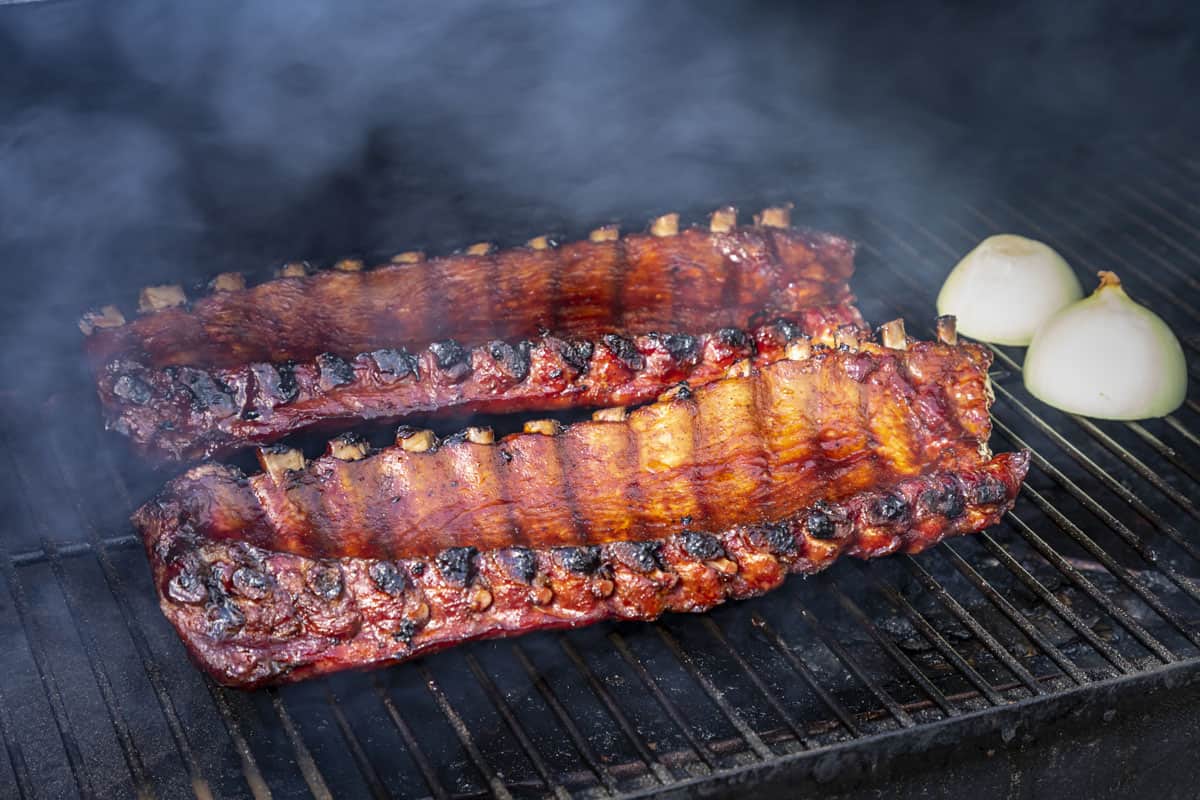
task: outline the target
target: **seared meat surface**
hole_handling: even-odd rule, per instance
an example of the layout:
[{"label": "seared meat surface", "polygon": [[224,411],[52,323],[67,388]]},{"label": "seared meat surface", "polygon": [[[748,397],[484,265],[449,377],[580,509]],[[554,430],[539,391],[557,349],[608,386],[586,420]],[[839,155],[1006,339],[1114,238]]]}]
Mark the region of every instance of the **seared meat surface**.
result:
[{"label": "seared meat surface", "polygon": [[556,246],[541,236],[527,246],[498,252],[479,245],[457,255],[431,259],[408,253],[383,266],[364,271],[360,262],[342,262],[339,269],[309,275],[295,267],[279,279],[248,288],[228,276],[207,296],[189,303],[179,287],[147,287],[140,298],[143,315],[129,323],[112,307],[85,316],[80,325],[87,335],[85,349],[99,367],[117,358],[151,367],[229,368],[260,362],[312,361],[328,353],[342,359],[392,347],[420,348],[450,338],[473,346],[493,339],[518,340],[550,331],[558,335],[594,340],[608,333],[635,334],[666,330],[696,334],[726,327],[745,328],[755,312],[784,317],[809,307],[849,302],[854,247],[848,240],[827,234],[789,229],[784,209],[767,209],[755,226],[736,227],[732,210],[717,211],[707,229],[678,230],[678,214],[657,219],[649,232],[619,236],[615,227],[598,229],[588,240]]},{"label": "seared meat surface", "polygon": [[470,348],[446,339],[418,352],[388,347],[345,359],[327,353],[307,362],[256,363],[220,369],[169,366],[158,368],[123,360],[110,361],[97,378],[108,427],[127,435],[142,455],[153,460],[186,462],[227,455],[249,446],[270,443],[292,433],[351,425],[356,422],[395,423],[409,415],[492,414],[586,407],[628,406],[647,402],[681,380],[697,386],[719,378],[737,360],[752,357],[765,361],[779,360],[788,344],[801,338],[829,345],[860,334],[864,322],[849,303],[808,309],[747,331],[731,328],[703,334],[653,333],[630,337],[608,334],[594,341],[547,335],[511,343],[499,340]]},{"label": "seared meat surface", "polygon": [[756,596],[780,585],[788,574],[816,573],[844,554],[867,558],[898,552],[917,552],[950,536],[979,531],[995,523],[1011,507],[1028,466],[1028,453],[1011,453],[951,470],[939,471],[858,492],[838,502],[819,501],[774,522],[752,522],[710,532],[685,523],[667,535],[648,540],[550,546],[542,543],[491,549],[462,546],[426,556],[311,558],[234,540],[210,539],[146,508],[138,515],[164,612],[176,628],[196,663],[222,684],[244,688],[293,681],[339,670],[385,666],[467,641],[616,620],[650,620],[665,612],[702,612],[726,600]]},{"label": "seared meat surface", "polygon": [[430,433],[402,429],[397,444],[373,454],[335,439],[329,454],[306,464],[300,452],[277,447],[259,451],[265,471],[248,478],[234,467],[212,464],[197,466],[173,481],[138,514],[139,525],[152,516],[192,529],[200,537],[242,541],[258,547],[312,557],[388,558],[430,556],[454,547],[562,546],[663,538],[688,525],[715,532],[752,520],[780,520],[819,500],[834,502],[929,471],[979,463],[989,432],[988,351],[974,344],[915,343],[901,351],[868,342],[856,347],[816,348],[757,368],[747,361],[730,377],[692,389],[684,384],[659,401],[627,413],[609,414],[559,430],[549,420],[494,443],[486,430],[437,443]]}]

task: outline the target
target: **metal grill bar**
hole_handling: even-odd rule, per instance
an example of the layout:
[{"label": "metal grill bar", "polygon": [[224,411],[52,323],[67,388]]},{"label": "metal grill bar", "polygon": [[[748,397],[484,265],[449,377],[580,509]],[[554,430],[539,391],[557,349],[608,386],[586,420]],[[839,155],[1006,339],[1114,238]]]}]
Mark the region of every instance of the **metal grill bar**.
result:
[{"label": "metal grill bar", "polygon": [[449,794],[438,778],[431,762],[391,698],[380,684],[377,675],[371,675],[369,679],[386,712],[404,741],[407,752],[412,756],[434,798],[438,800],[448,800]]},{"label": "metal grill bar", "polygon": [[610,794],[617,793],[617,785],[611,773],[595,755],[591,748],[552,689],[530,660],[518,643],[514,642],[511,648],[512,653],[544,700],[554,713],[557,720],[567,733],[575,748],[583,758],[589,769]]},{"label": "metal grill bar", "polygon": [[608,635],[608,639],[635,672],[674,724],[678,727],[693,750],[709,769],[715,771],[716,767],[706,745],[700,742],[679,711],[653,679],[642,663],[632,652],[620,634],[614,631]]},{"label": "metal grill bar", "polygon": [[814,745],[793,716],[775,696],[755,669],[737,650],[710,616],[706,615],[700,618],[701,625],[707,630],[723,649],[739,666],[772,709],[783,721],[798,741],[807,749],[811,749]]},{"label": "metal grill bar", "polygon": [[1131,633],[1149,650],[1165,663],[1169,663],[1175,660],[1173,654],[1160,642],[1151,635],[1123,609],[1114,605],[1109,598],[1065,559],[1014,512],[1010,512],[1009,517],[1019,528],[1024,537],[1054,566]]},{"label": "metal grill bar", "polygon": [[913,727],[916,723],[900,704],[885,691],[857,662],[836,639],[827,630],[812,613],[797,600],[792,601],[801,617],[817,635],[822,642],[883,705],[900,726],[906,728]]},{"label": "metal grill bar", "polygon": [[752,623],[767,639],[776,651],[780,653],[796,673],[801,676],[850,735],[856,738],[863,736],[850,712],[828,692],[808,667],[770,626],[762,616],[755,612],[751,616]]},{"label": "metal grill bar", "polygon": [[938,549],[947,555],[958,570],[965,577],[1017,627],[1061,668],[1078,686],[1089,682],[1085,674],[1052,643],[1022,614],[992,586],[947,542]]},{"label": "metal grill bar", "polygon": [[900,556],[901,559],[909,570],[956,618],[1004,664],[1013,675],[1035,694],[1043,694],[1047,691],[994,636],[989,632],[922,566],[910,556]]},{"label": "metal grill bar", "polygon": [[[1028,421],[1080,464],[1094,477],[1101,481],[1109,491],[1114,493],[1194,558],[1200,560],[1200,549],[1180,533],[1177,528],[1148,506],[1135,494],[1037,415],[1002,385],[994,385],[997,392]],[[997,426],[1010,441],[1017,442],[1010,427],[997,420]],[[1047,459],[1035,452],[1034,459],[1042,470],[1041,462],[1051,465]],[[1055,472],[1062,473],[1054,467]]]},{"label": "metal grill bar", "polygon": [[474,740],[465,722],[450,703],[444,692],[433,677],[424,660],[415,661],[415,667],[441,711],[450,723],[460,742],[466,751],[472,763],[488,785],[495,796],[504,800],[512,800],[512,796],[503,781],[489,765]]},{"label": "metal grill bar", "polygon": [[868,581],[911,621],[924,638],[932,644],[947,661],[993,705],[997,706],[1005,704],[1005,700],[985,678],[954,648],[945,639],[911,603],[892,587],[881,580],[870,570],[860,567],[858,572]]},{"label": "metal grill bar", "polygon": [[362,745],[350,725],[331,687],[326,684],[324,693],[332,714],[339,730],[347,745],[351,756],[359,770],[374,798],[389,798],[390,794],[364,750]]},{"label": "metal grill bar", "polygon": [[530,761],[545,787],[561,800],[569,799],[569,793],[551,777],[550,771],[541,755],[519,722],[496,685],[481,667],[473,654],[468,652],[463,656],[469,669],[476,679]]},{"label": "metal grill bar", "polygon": [[938,688],[929,679],[889,638],[885,636],[861,609],[832,581],[825,579],[822,584],[827,587],[837,601],[876,642],[913,680],[941,711],[947,716],[955,716],[960,713]]},{"label": "metal grill bar", "polygon": [[654,756],[638,734],[630,721],[617,705],[614,699],[570,642],[564,637],[559,637],[558,642],[564,653],[584,678],[592,692],[600,699],[610,717],[616,721],[626,738],[634,747],[642,760],[662,785],[670,783],[673,779],[670,773]]},{"label": "metal grill bar", "polygon": [[656,623],[653,627],[659,636],[679,662],[684,665],[692,676],[759,758],[766,760],[773,755],[771,751],[726,698],[724,692],[715,685],[703,672],[695,662],[694,658],[680,646],[679,642],[661,625]]},{"label": "metal grill bar", "polygon": [[[1031,450],[1036,466],[1052,477],[1089,511],[1101,519],[1149,564],[1160,570],[1177,586],[1195,600],[1200,601],[1200,592],[1191,579],[1179,573],[1174,567],[1160,559],[1152,549],[1142,539],[1102,506],[1084,492],[1071,480],[1039,454]],[[1028,448],[1028,444],[1005,424],[997,420],[996,427],[1017,447]],[[1196,637],[1182,622],[1176,620],[1172,622],[1187,636]],[[1090,545],[1080,541],[1090,552],[1094,549],[1103,550],[1094,543]],[[1152,605],[1157,602],[1157,598],[1142,598]],[[1040,506],[1049,502],[1035,500]],[[1193,638],[1193,642],[1200,645],[1200,639]],[[1112,558],[1103,551],[1103,558]],[[1145,589],[1135,588],[1140,594]],[[1103,563],[1102,558],[1096,557]]]},{"label": "metal grill bar", "polygon": [[976,535],[987,549],[1027,587],[1049,606],[1082,638],[1093,648],[1117,668],[1121,673],[1130,674],[1136,671],[1136,667],[1108,643],[1101,640],[1076,612],[1065,605],[1043,584],[994,539],[989,533],[983,532]]},{"label": "metal grill bar", "polygon": [[[124,758],[139,797],[149,796],[151,789],[150,779],[123,714],[119,710],[110,680],[100,660],[98,647],[89,628],[81,623],[83,615],[80,603],[56,556],[54,547],[46,533],[42,519],[30,508],[28,514],[39,531],[39,538],[48,557],[48,562],[70,611],[74,628],[87,656],[93,676],[114,730]],[[0,439],[0,447],[5,451],[12,466],[9,474],[16,474],[24,487],[26,499],[32,495],[32,487],[22,465],[12,456],[14,451],[10,441]]]},{"label": "metal grill bar", "polygon": [[333,797],[312,755],[284,704],[278,689],[272,688],[267,690],[271,703],[291,745],[302,775],[312,794],[316,800],[332,800]]},{"label": "metal grill bar", "polygon": [[[1165,657],[1174,660],[1168,649],[1151,636],[1126,613],[1121,609],[1116,606],[1089,582],[1080,575],[1060,556],[1042,540],[1034,534],[1032,530],[1022,522],[1022,530],[1033,536],[1032,542],[1036,539],[1035,545],[1044,555],[1052,560],[1055,565],[1061,569],[1065,567],[1075,573],[1072,579],[1082,581],[1090,588],[1089,595],[1111,615],[1121,621],[1124,626],[1126,621],[1137,627],[1140,633],[1135,632],[1126,625],[1125,627],[1131,631],[1137,638],[1153,652],[1161,658]],[[1085,543],[1075,535],[1081,536],[1091,543],[1092,547],[1096,547],[1089,537],[1075,526],[1074,526],[1050,504],[1042,499],[1043,503],[1042,510],[1047,512],[1060,528],[1070,535],[1082,544]],[[878,222],[875,222],[876,227],[883,231],[900,244],[916,257],[917,251],[903,239],[897,236],[888,229]],[[920,287],[914,284],[912,279],[901,271],[897,271],[888,264],[887,268],[899,277],[915,291],[919,293]],[[994,351],[1003,357],[1006,362],[1014,369],[1019,369],[1015,362],[1010,359],[999,350],[993,348]],[[1122,453],[1125,453],[1128,458],[1133,460],[1140,464],[1135,457],[1125,451],[1113,442],[1113,446]],[[1089,433],[1098,434],[1102,433],[1088,422],[1085,427],[1088,429]],[[1150,594],[1137,584],[1132,584],[1130,587],[1139,592],[1139,597],[1143,593]],[[1159,608],[1163,607],[1156,597],[1153,602],[1157,604]],[[1030,491],[1027,485],[1024,490],[1028,494]],[[1087,422],[1079,418],[1075,419],[1080,422]],[[1062,525],[1063,521],[1067,522],[1067,527]],[[886,258],[880,260],[886,264]],[[1122,576],[1116,575],[1119,579]],[[1040,498],[1040,494],[1036,497]]]}]

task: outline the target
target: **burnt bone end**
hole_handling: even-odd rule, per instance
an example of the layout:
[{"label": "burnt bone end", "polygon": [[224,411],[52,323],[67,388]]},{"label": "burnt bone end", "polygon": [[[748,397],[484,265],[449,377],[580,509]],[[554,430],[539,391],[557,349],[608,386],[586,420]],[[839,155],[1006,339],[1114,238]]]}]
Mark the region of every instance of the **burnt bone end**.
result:
[{"label": "burnt bone end", "polygon": [[950,519],[961,517],[965,512],[966,501],[961,488],[953,477],[942,478],[941,485],[923,492],[921,499],[926,508],[930,511]]},{"label": "burnt bone end", "polygon": [[531,365],[531,359],[532,343],[527,340],[522,340],[514,346],[502,341],[494,341],[489,344],[489,353],[515,381],[522,381],[528,376]]},{"label": "burnt bone end", "polygon": [[439,369],[448,370],[457,365],[464,363],[467,353],[460,343],[453,339],[446,339],[429,344],[429,348]]},{"label": "burnt bone end", "polygon": [[822,540],[834,539],[838,537],[838,513],[834,507],[823,501],[817,501],[809,511],[806,523],[807,532],[814,538]]},{"label": "burnt bone end", "polygon": [[716,335],[719,341],[727,346],[741,350],[749,350],[753,353],[754,347],[754,343],[750,336],[743,330],[736,328],[722,328],[717,331]]},{"label": "burnt bone end", "polygon": [[386,348],[371,352],[370,356],[379,372],[399,378],[409,375],[419,379],[420,375],[418,358],[403,348]]},{"label": "burnt bone end", "polygon": [[526,584],[530,584],[536,576],[538,567],[536,555],[531,549],[522,547],[516,547],[499,551],[497,555],[499,561],[504,565],[511,576]]},{"label": "burnt bone end", "polygon": [[585,373],[588,369],[594,348],[592,342],[584,340],[563,341],[560,352],[564,360],[579,373]]},{"label": "burnt bone end", "polygon": [[131,375],[120,375],[113,385],[113,394],[119,398],[138,405],[144,405],[152,399],[153,394],[149,385],[140,379]]},{"label": "burnt bone end", "polygon": [[344,385],[353,382],[355,375],[354,370],[351,364],[341,357],[331,353],[323,353],[317,356],[316,361],[319,370],[322,383],[332,387]]},{"label": "burnt bone end", "polygon": [[476,569],[477,549],[472,546],[449,548],[440,552],[436,557],[436,561],[439,571],[447,581],[463,586],[467,585],[473,579]]},{"label": "burnt bone end", "polygon": [[871,520],[876,524],[885,524],[899,522],[908,516],[908,504],[904,497],[895,493],[887,493],[873,502],[870,507]]},{"label": "burnt bone end", "polygon": [[220,412],[233,413],[235,404],[230,388],[204,371],[190,367],[180,367],[175,370],[175,379],[191,393],[193,407],[199,411],[210,409]]},{"label": "burnt bone end", "polygon": [[697,560],[712,560],[724,556],[725,551],[718,539],[713,535],[697,532],[685,531],[679,535],[684,551]]},{"label": "burnt bone end", "polygon": [[377,561],[369,567],[368,573],[372,581],[379,590],[393,597],[402,594],[407,587],[408,582],[404,574],[392,561]]},{"label": "burnt bone end", "polygon": [[584,546],[582,547],[569,547],[557,548],[559,558],[564,567],[571,572],[579,574],[590,574],[596,571],[600,566],[602,557],[601,548],[597,546]]},{"label": "burnt bone end", "polygon": [[777,555],[791,555],[797,551],[797,544],[796,539],[789,525],[783,522],[766,524],[763,528],[768,547],[771,553]]},{"label": "burnt bone end", "polygon": [[623,363],[629,368],[636,371],[644,368],[644,358],[637,349],[634,340],[612,333],[603,335],[602,340],[608,349]]},{"label": "burnt bone end", "polygon": [[1002,502],[1007,499],[1008,489],[1004,482],[992,475],[987,475],[971,489],[971,502],[978,505],[988,505]]},{"label": "burnt bone end", "polygon": [[662,543],[658,541],[630,541],[617,543],[615,551],[619,559],[627,566],[640,572],[647,573],[663,567],[661,556]]},{"label": "burnt bone end", "polygon": [[332,564],[318,565],[309,570],[306,580],[310,589],[317,595],[327,601],[334,601],[341,596],[343,589],[343,581],[340,568]]},{"label": "burnt bone end", "polygon": [[661,336],[660,340],[668,352],[674,359],[682,361],[694,357],[697,351],[697,341],[694,336],[684,333],[672,333]]}]

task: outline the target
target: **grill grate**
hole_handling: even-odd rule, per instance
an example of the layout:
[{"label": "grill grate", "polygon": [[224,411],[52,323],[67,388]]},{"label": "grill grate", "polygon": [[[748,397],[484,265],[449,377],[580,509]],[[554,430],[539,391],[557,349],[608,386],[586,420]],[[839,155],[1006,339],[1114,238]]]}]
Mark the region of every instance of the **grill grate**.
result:
[{"label": "grill grate", "polygon": [[[1007,720],[1000,712],[1117,685],[1132,692],[1140,677],[1200,673],[1200,550],[1196,543],[1200,407],[1194,395],[1175,416],[1139,424],[1097,423],[1046,409],[1023,392],[1018,352],[995,347],[995,450],[1030,447],[1035,453],[1027,488],[1002,525],[987,533],[942,544],[922,556],[839,564],[824,575],[790,582],[772,596],[646,625],[619,624],[473,645],[374,674],[348,675],[250,694],[221,689],[195,672],[159,611],[139,543],[129,533],[125,515],[159,480],[124,464],[121,443],[96,435],[95,412],[73,413],[75,383],[50,402],[39,425],[7,425],[2,443],[10,479],[0,497],[7,533],[0,542],[0,629],[3,633],[0,690],[0,796],[235,796],[629,797],[666,788],[697,790],[759,770],[816,763],[815,758],[970,719]],[[1194,378],[1200,365],[1200,313],[1193,304],[1200,261],[1200,207],[1191,201],[1200,170],[1158,141],[1130,146],[1128,179],[1100,184],[1091,175],[1062,181],[1012,202],[945,195],[913,214],[854,215],[848,229],[865,243],[856,287],[869,320],[905,316],[915,335],[931,336],[932,294],[947,265],[986,234],[1013,229],[1049,240],[1078,268],[1115,267],[1132,293],[1164,316],[1182,336]]]}]

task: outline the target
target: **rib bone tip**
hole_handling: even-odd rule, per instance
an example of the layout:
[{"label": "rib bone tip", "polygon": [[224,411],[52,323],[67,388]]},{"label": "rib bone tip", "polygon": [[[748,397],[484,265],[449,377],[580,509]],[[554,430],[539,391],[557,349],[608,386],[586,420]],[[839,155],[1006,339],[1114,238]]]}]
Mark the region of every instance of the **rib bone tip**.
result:
[{"label": "rib bone tip", "polygon": [[86,312],[80,319],[78,323],[80,330],[86,335],[90,335],[97,329],[118,327],[126,324],[126,319],[120,310],[115,305],[106,305],[98,309]]},{"label": "rib bone tip", "polygon": [[543,250],[550,249],[553,245],[552,240],[546,235],[541,235],[530,239],[527,243],[527,247],[533,250]]},{"label": "rib bone tip", "polygon": [[177,284],[166,284],[168,285],[147,286],[142,289],[139,296],[139,312],[153,312],[186,304],[187,298],[182,287]]},{"label": "rib bone tip", "polygon": [[477,427],[471,426],[464,430],[466,440],[472,443],[482,445],[490,445],[495,443],[495,437],[493,429],[489,427]]},{"label": "rib bone tip", "polygon": [[344,461],[356,461],[366,457],[369,452],[369,443],[361,437],[351,434],[345,434],[328,441],[328,454],[336,459]]},{"label": "rib bone tip", "polygon": [[550,436],[554,436],[561,432],[563,426],[557,421],[552,419],[528,420],[524,425],[524,433],[529,434],[538,434]]},{"label": "rib bone tip", "polygon": [[225,292],[242,290],[246,288],[246,278],[242,273],[236,272],[227,272],[216,275],[209,284],[210,289],[215,292]]},{"label": "rib bone tip", "polygon": [[788,360],[795,361],[800,361],[807,360],[811,355],[811,342],[806,338],[799,338],[789,342],[785,351],[785,355]]},{"label": "rib bone tip", "polygon": [[956,323],[956,317],[953,315],[942,315],[937,318],[936,323],[937,336],[940,342],[949,345],[956,345],[958,341]]},{"label": "rib bone tip", "polygon": [[880,329],[880,334],[883,346],[890,349],[901,350],[907,350],[907,338],[903,319],[895,319],[883,324]]},{"label": "rib bone tip", "polygon": [[274,479],[279,480],[286,472],[303,470],[305,466],[305,459],[302,452],[297,449],[279,445],[258,448],[257,454],[261,467]]},{"label": "rib bone tip", "polygon": [[309,266],[307,262],[299,261],[287,262],[279,268],[277,273],[280,278],[294,278],[306,276],[309,272]]},{"label": "rib bone tip", "polygon": [[727,206],[713,212],[710,217],[710,231],[714,233],[729,233],[737,226],[737,210],[732,206]]},{"label": "rib bone tip", "polygon": [[791,208],[791,204],[788,205],[771,207],[763,209],[758,215],[755,215],[755,224],[761,227],[786,228],[790,227]]},{"label": "rib bone tip", "polygon": [[345,272],[357,272],[361,271],[365,268],[365,264],[363,260],[358,258],[343,258],[335,263],[333,268],[338,271]]},{"label": "rib bone tip", "polygon": [[751,373],[751,363],[749,359],[741,359],[730,366],[726,372],[726,376],[731,378],[738,377],[748,377]]},{"label": "rib bone tip", "polygon": [[589,240],[592,242],[607,242],[616,241],[619,237],[619,226],[613,224],[600,227],[594,230],[589,233]]},{"label": "rib bone tip", "polygon": [[415,453],[423,453],[434,449],[436,445],[436,436],[432,430],[426,429],[415,429],[407,427],[401,427],[397,432],[396,441],[403,451]]},{"label": "rib bone tip", "polygon": [[613,407],[601,409],[594,412],[591,420],[605,422],[621,422],[626,420],[629,415],[627,408],[623,407]]},{"label": "rib bone tip", "polygon": [[494,250],[494,245],[489,242],[481,242],[470,245],[465,251],[468,255],[481,256],[490,254]]},{"label": "rib bone tip", "polygon": [[412,264],[419,263],[425,260],[425,254],[419,251],[407,251],[394,255],[390,260],[392,264]]},{"label": "rib bone tip", "polygon": [[672,212],[658,217],[652,223],[650,227],[650,233],[657,237],[670,237],[678,234],[679,213]]}]

